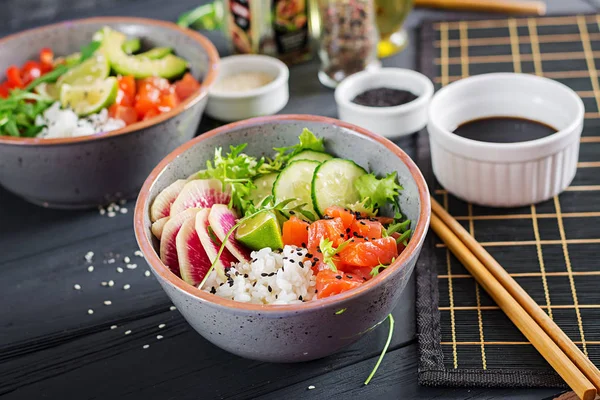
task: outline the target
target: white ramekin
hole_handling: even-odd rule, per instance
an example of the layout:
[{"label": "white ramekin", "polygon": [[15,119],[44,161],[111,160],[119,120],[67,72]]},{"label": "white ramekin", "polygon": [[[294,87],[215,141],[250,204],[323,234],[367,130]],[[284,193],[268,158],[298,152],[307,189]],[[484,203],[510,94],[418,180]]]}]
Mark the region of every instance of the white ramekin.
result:
[{"label": "white ramekin", "polygon": [[227,122],[236,121],[253,117],[271,115],[281,110],[287,103],[289,99],[289,90],[288,86],[289,76],[289,69],[284,63],[275,58],[262,55],[236,55],[222,58],[219,65],[219,71],[215,83],[234,74],[244,72],[265,72],[274,76],[274,80],[266,85],[258,88],[238,93],[227,93],[215,91],[215,84],[210,88],[208,102],[205,113],[216,119]]},{"label": "white ramekin", "polygon": [[[428,127],[434,175],[443,187],[458,197],[476,204],[498,207],[513,207],[534,204],[548,199],[558,194],[570,185],[576,173],[580,139],[584,118],[584,106],[582,101],[572,89],[558,82],[549,79],[526,74],[492,73],[462,79],[443,88],[435,94],[430,105]],[[537,140],[512,143],[493,143],[477,141],[460,137],[452,133],[460,124],[470,120],[493,116],[508,116],[524,118],[541,122],[556,128],[559,132]]]},{"label": "white ramekin", "polygon": [[[362,127],[380,135],[392,139],[411,134],[417,132],[425,127],[427,123],[427,109],[434,90],[433,85],[429,78],[418,72],[406,69],[394,68],[383,68],[383,69],[363,71],[352,75],[342,81],[335,90],[335,98],[337,105],[339,119]],[[402,105],[391,107],[370,107],[356,104],[351,101],[359,94],[367,90],[382,87],[407,90],[419,97],[413,101]]]}]

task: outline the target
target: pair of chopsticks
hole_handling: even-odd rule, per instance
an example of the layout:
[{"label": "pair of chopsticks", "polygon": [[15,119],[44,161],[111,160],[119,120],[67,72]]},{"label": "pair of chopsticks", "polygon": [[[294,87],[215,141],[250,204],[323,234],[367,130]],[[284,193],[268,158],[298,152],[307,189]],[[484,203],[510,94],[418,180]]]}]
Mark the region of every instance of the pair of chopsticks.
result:
[{"label": "pair of chopsticks", "polygon": [[579,397],[584,400],[593,400],[600,391],[600,372],[595,366],[527,293],[481,245],[432,197],[431,199],[432,207],[431,226],[435,232],[477,281],[538,351]]},{"label": "pair of chopsticks", "polygon": [[546,12],[546,4],[542,1],[523,1],[501,0],[415,0],[414,6],[420,7],[457,10],[479,12],[490,12],[512,14],[521,14],[544,15]]}]

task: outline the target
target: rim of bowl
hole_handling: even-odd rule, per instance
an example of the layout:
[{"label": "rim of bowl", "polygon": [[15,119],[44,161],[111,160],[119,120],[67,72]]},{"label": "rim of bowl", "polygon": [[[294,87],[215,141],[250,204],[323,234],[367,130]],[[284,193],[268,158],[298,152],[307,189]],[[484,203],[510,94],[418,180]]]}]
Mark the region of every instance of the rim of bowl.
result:
[{"label": "rim of bowl", "polygon": [[[451,83],[439,90],[432,99],[429,110],[429,120],[428,124],[434,126],[437,131],[432,134],[444,136],[448,141],[452,141],[458,145],[467,146],[478,151],[498,151],[511,152],[518,149],[519,151],[530,150],[537,147],[553,144],[563,140],[574,132],[584,119],[585,108],[582,100],[573,89],[562,83],[545,77],[535,75],[519,73],[503,73],[494,73],[482,74],[465,78]],[[522,142],[502,143],[484,142],[466,138],[457,135],[449,130],[438,121],[436,111],[438,107],[437,103],[441,102],[445,96],[449,96],[453,90],[456,90],[462,86],[491,79],[510,80],[537,80],[541,85],[554,86],[565,93],[572,101],[577,104],[577,115],[567,126],[553,134],[537,139]],[[532,155],[531,159],[539,158],[539,155]],[[488,116],[495,116],[493,112]]]},{"label": "rim of bowl", "polygon": [[[413,70],[401,68],[384,68],[375,70],[366,70],[352,75],[342,81],[335,90],[334,96],[337,103],[352,110],[381,116],[398,113],[406,113],[412,111],[417,108],[427,106],[427,104],[432,97],[434,92],[434,86],[430,79],[425,75]],[[391,107],[372,107],[356,104],[346,97],[344,92],[361,80],[366,80],[375,75],[393,75],[416,82],[424,88],[424,92],[411,102]]]},{"label": "rim of bowl", "polygon": [[23,145],[54,145],[69,144],[92,141],[121,135],[148,128],[176,116],[194,105],[208,95],[208,91],[216,78],[219,61],[218,52],[210,40],[201,34],[191,30],[182,28],[172,22],[136,17],[95,17],[71,20],[61,22],[19,32],[0,39],[0,48],[6,43],[23,35],[35,32],[41,32],[61,26],[66,27],[70,24],[107,23],[126,23],[159,26],[177,31],[189,37],[201,45],[207,53],[209,63],[206,74],[201,81],[201,87],[192,95],[171,110],[145,121],[140,121],[120,129],[111,131],[76,137],[43,139],[45,138],[28,138],[5,136],[0,136],[0,144]]},{"label": "rim of bowl", "polygon": [[[139,246],[150,267],[173,287],[194,297],[203,302],[229,309],[235,309],[247,311],[258,311],[271,314],[278,313],[307,311],[346,301],[353,297],[371,290],[390,277],[392,271],[405,267],[405,263],[413,256],[413,252],[423,244],[429,226],[431,206],[428,188],[425,180],[421,172],[416,165],[405,152],[389,140],[357,126],[333,118],[309,115],[289,114],[253,118],[225,125],[205,133],[180,146],[164,158],[153,170],[144,183],[136,204],[134,218],[134,231]],[[301,121],[320,122],[334,125],[351,130],[369,139],[384,145],[387,149],[396,155],[407,167],[416,183],[421,207],[417,223],[411,240],[408,245],[398,258],[386,269],[386,273],[382,273],[356,288],[328,298],[298,304],[276,305],[249,304],[223,298],[213,295],[187,283],[175,275],[162,263],[151,242],[146,236],[145,219],[149,211],[149,193],[153,184],[166,167],[178,157],[198,143],[232,129],[258,125],[266,122],[289,121]]]},{"label": "rim of bowl", "polygon": [[[222,99],[239,99],[257,96],[270,92],[289,80],[289,69],[285,63],[276,58],[264,55],[233,55],[221,59],[220,64],[221,72],[225,65],[243,63],[245,59],[254,59],[266,65],[272,65],[278,68],[278,72],[274,79],[266,85],[253,89],[238,93],[234,92],[218,92],[213,89],[209,91],[209,97],[212,97]],[[223,78],[224,78],[230,75],[224,75]],[[216,80],[220,79],[217,75]]]}]

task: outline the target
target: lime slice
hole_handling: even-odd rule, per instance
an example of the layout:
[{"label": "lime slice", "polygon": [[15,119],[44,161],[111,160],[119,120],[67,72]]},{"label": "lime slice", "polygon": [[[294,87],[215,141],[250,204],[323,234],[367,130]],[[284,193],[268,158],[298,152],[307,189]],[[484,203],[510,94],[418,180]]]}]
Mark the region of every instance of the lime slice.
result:
[{"label": "lime slice", "polygon": [[263,248],[268,247],[274,250],[283,249],[283,243],[280,226],[278,222],[277,218],[273,212],[268,210],[264,210],[244,222],[237,228],[236,235],[236,239],[251,250],[259,250]]},{"label": "lime slice", "polygon": [[100,53],[91,57],[79,65],[69,70],[57,80],[57,86],[60,87],[65,84],[72,85],[89,85],[98,80],[104,80],[109,76],[110,70],[110,66],[108,60],[104,55]]},{"label": "lime slice", "polygon": [[56,85],[57,84],[51,83],[47,83],[43,82],[45,83],[41,83],[34,88],[34,91],[38,94],[42,96],[48,97],[55,100],[59,99],[60,95],[60,94]]},{"label": "lime slice", "polygon": [[104,80],[98,81],[89,85],[80,85],[74,86],[67,84],[62,84],[60,95],[60,100],[63,107],[71,108],[78,116],[84,116],[95,113],[115,102],[118,91],[118,80],[114,77],[110,77]]}]

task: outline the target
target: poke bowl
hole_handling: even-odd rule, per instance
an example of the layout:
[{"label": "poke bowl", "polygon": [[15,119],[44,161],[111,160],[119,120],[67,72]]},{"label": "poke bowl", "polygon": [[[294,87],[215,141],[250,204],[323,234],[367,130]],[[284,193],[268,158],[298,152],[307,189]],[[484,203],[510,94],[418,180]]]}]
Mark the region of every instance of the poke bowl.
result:
[{"label": "poke bowl", "polygon": [[62,22],[0,38],[0,184],[10,191],[34,203],[49,207],[64,208],[83,208],[103,205],[116,200],[134,198],[153,167],[168,153],[193,137],[207,102],[208,90],[216,75],[219,58],[215,47],[202,35],[167,22],[140,18],[118,17],[101,17]]},{"label": "poke bowl", "polygon": [[246,358],[272,362],[299,362],[325,357],[356,341],[383,321],[396,305],[417,261],[429,225],[430,205],[426,182],[414,162],[392,142],[358,127],[330,118],[305,115],[279,115],[251,119],[223,126],[202,135],[179,147],[160,162],[145,181],[136,205],[134,227],[140,249],[162,287],[190,325],[205,338],[222,349]]}]

